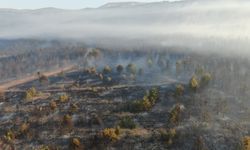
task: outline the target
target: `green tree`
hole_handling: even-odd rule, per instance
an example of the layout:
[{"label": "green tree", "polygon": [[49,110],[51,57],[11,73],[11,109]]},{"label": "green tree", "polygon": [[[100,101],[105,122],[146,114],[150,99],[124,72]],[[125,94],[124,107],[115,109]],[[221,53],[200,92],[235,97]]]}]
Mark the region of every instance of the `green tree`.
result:
[{"label": "green tree", "polygon": [[118,65],[116,68],[118,73],[121,74],[123,70],[123,66],[122,65]]},{"label": "green tree", "polygon": [[137,71],[136,65],[131,63],[129,64],[128,64],[126,68],[127,72],[135,75]]},{"label": "green tree", "polygon": [[103,70],[103,74],[107,74],[112,72],[112,70],[110,66],[106,65]]}]

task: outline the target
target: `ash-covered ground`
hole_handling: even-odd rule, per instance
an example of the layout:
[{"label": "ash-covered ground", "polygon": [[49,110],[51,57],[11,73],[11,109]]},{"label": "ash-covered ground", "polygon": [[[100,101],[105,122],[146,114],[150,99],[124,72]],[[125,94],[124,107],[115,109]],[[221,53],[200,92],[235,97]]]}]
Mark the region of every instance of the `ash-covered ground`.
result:
[{"label": "ash-covered ground", "polygon": [[33,149],[44,150],[63,149],[61,150],[76,149],[80,150],[87,149],[116,149],[133,150],[145,149],[202,150],[228,150],[247,149],[250,142],[249,137],[250,121],[249,99],[250,91],[250,61],[245,58],[222,57],[214,55],[205,55],[189,53],[182,53],[167,51],[116,51],[92,49],[88,49],[81,63],[85,65],[78,65],[73,71],[61,73],[57,75],[48,77],[41,72],[37,73],[38,79],[6,90],[1,93],[0,112],[0,134],[1,138],[0,145],[10,149],[25,150]]}]

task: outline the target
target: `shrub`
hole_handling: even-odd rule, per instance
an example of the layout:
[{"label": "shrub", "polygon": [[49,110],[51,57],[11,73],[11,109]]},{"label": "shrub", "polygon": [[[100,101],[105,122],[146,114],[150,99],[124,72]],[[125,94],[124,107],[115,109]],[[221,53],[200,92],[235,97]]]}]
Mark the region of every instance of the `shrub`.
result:
[{"label": "shrub", "polygon": [[123,117],[125,118],[122,118],[119,124],[120,127],[123,128],[132,129],[136,128],[136,125],[132,118],[128,117]]},{"label": "shrub", "polygon": [[180,116],[181,108],[180,104],[177,104],[171,111],[170,113],[169,122],[173,124],[177,124],[179,122]]},{"label": "shrub", "polygon": [[120,135],[121,132],[120,129],[121,131],[120,127],[121,126],[116,126],[115,131],[115,132],[116,135]]},{"label": "shrub", "polygon": [[99,49],[91,49],[93,50],[89,52],[88,56],[92,57],[97,58],[100,56],[101,52]]},{"label": "shrub", "polygon": [[33,87],[29,89],[25,92],[25,99],[28,100],[32,99],[37,96],[39,95],[39,91],[38,93],[37,90]]},{"label": "shrub", "polygon": [[70,110],[71,112],[75,112],[78,111],[79,107],[77,106],[78,105],[74,103],[70,105]]},{"label": "shrub", "polygon": [[91,74],[95,75],[97,72],[95,67],[91,67],[90,70],[90,74]]},{"label": "shrub", "polygon": [[103,70],[103,74],[107,74],[112,72],[112,70],[110,66],[105,66]]},{"label": "shrub", "polygon": [[149,93],[148,93],[144,96],[142,100],[138,100],[131,102],[127,104],[127,109],[131,112],[141,112],[150,110],[155,104],[158,99],[159,99],[159,92],[157,88],[154,88],[150,90]]},{"label": "shrub", "polygon": [[57,105],[55,101],[51,101],[50,104],[50,106],[51,110],[55,110],[57,107]]},{"label": "shrub", "polygon": [[7,141],[11,141],[15,140],[15,136],[16,137],[13,131],[9,130],[10,131],[7,131],[4,137]]},{"label": "shrub", "polygon": [[97,72],[95,67],[92,67],[84,69],[84,72],[90,74],[96,74]]},{"label": "shrub", "polygon": [[89,124],[92,125],[103,125],[103,121],[101,117],[97,114],[92,114],[91,117],[90,121],[89,119]]},{"label": "shrub", "polygon": [[204,72],[204,68],[202,66],[198,66],[195,70],[195,74],[199,76],[203,74]]},{"label": "shrub", "polygon": [[67,114],[68,115],[64,115],[63,120],[63,124],[67,126],[72,126],[73,125],[72,116],[71,116]]},{"label": "shrub", "polygon": [[180,84],[179,83],[176,87],[175,94],[177,96],[182,96],[184,92],[184,87]]},{"label": "shrub", "polygon": [[123,70],[123,66],[122,65],[118,65],[116,68],[117,72],[120,74],[121,74]]},{"label": "shrub", "polygon": [[136,112],[141,112],[150,110],[150,109],[152,106],[150,102],[147,98],[148,97],[144,97],[143,100],[138,100],[128,103],[128,111],[138,113]]},{"label": "shrub", "polygon": [[198,81],[196,77],[197,76],[192,76],[192,77],[189,82],[189,86],[192,90],[196,91],[198,89],[199,85]]},{"label": "shrub", "polygon": [[147,96],[152,106],[153,105],[157,102],[156,101],[160,100],[159,99],[159,90],[156,88],[152,88],[149,92],[148,96]]},{"label": "shrub", "polygon": [[79,139],[77,138],[72,138],[70,141],[70,149],[77,150],[82,150],[83,148],[83,147]]},{"label": "shrub", "polygon": [[203,87],[204,86],[208,85],[212,78],[211,74],[210,73],[206,73],[202,75],[200,83]]},{"label": "shrub", "polygon": [[23,123],[20,127],[20,133],[23,134],[27,133],[29,129],[30,125],[27,123]]},{"label": "shrub", "polygon": [[119,139],[119,135],[117,133],[116,135],[115,129],[111,128],[105,128],[102,132],[103,137],[108,140],[113,141],[117,141]]},{"label": "shrub", "polygon": [[64,102],[63,103],[68,101],[69,100],[69,96],[66,94],[62,94],[64,95],[60,95],[59,98],[60,102]]},{"label": "shrub", "polygon": [[38,149],[40,150],[51,150],[49,146],[47,146],[43,145],[43,146]]},{"label": "shrub", "polygon": [[100,73],[98,76],[100,80],[103,80],[104,78],[102,74]]},{"label": "shrub", "polygon": [[127,65],[126,70],[128,73],[132,74],[136,74],[137,70],[136,65],[131,63]]},{"label": "shrub", "polygon": [[249,150],[250,148],[250,136],[245,136],[242,140],[242,142],[243,150]]},{"label": "shrub", "polygon": [[141,106],[143,111],[147,111],[151,109],[152,105],[152,104],[148,98],[149,97],[144,96],[143,100],[141,102]]},{"label": "shrub", "polygon": [[167,145],[171,145],[173,142],[173,138],[177,137],[176,136],[176,129],[175,128],[171,128],[167,130],[160,131],[161,138]]}]

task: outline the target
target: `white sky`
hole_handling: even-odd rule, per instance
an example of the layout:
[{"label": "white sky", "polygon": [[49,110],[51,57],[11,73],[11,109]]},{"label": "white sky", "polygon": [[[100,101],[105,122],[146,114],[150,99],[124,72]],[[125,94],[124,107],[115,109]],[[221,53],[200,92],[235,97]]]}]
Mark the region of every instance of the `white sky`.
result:
[{"label": "white sky", "polygon": [[[52,7],[68,9],[79,9],[89,7],[98,7],[106,3],[111,2],[123,2],[132,1],[130,0],[0,0],[0,8],[6,8],[25,9],[34,9],[48,7]],[[136,0],[134,1],[141,2],[151,2],[164,1],[162,0]],[[167,1],[176,1],[174,0],[164,0]]]}]

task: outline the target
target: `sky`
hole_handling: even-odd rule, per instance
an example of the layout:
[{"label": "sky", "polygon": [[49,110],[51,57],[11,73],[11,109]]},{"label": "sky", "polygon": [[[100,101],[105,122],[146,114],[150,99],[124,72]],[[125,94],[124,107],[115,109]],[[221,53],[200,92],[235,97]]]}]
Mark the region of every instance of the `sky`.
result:
[{"label": "sky", "polygon": [[[50,7],[60,8],[67,9],[79,9],[83,8],[92,7],[94,8],[110,2],[123,2],[132,1],[130,0],[0,0],[0,8],[5,8],[24,9],[34,9]],[[162,0],[136,0],[134,1],[141,2],[151,2],[164,1]],[[167,1],[175,1],[173,0],[164,0]]]}]

